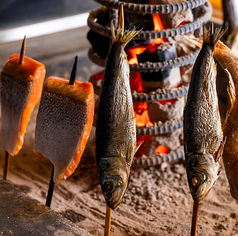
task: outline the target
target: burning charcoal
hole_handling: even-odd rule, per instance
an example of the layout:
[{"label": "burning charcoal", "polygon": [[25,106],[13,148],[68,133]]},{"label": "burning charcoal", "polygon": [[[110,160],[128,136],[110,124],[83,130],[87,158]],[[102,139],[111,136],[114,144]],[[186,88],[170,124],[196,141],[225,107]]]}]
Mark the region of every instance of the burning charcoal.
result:
[{"label": "burning charcoal", "polygon": [[[96,53],[102,58],[106,58],[108,54],[110,43],[110,39],[107,37],[90,30],[87,35],[87,38],[93,47]],[[108,10],[104,10],[106,11],[98,17],[96,22],[104,26],[108,25],[110,22],[109,12]]]},{"label": "burning charcoal", "polygon": [[[125,12],[124,15],[125,24],[125,28],[126,30],[130,30],[134,28],[134,27],[138,30],[142,29],[146,31],[147,30],[149,31],[154,29],[154,25],[153,23],[152,16],[149,14],[144,15],[135,13],[127,12]],[[124,2],[136,3],[141,4],[148,4],[148,0],[124,0]]]},{"label": "burning charcoal", "polygon": [[141,47],[147,47],[153,43],[153,39],[149,39],[147,40],[131,40],[126,46],[126,53],[128,48],[129,49]]},{"label": "burning charcoal", "polygon": [[[148,90],[155,90],[156,88],[163,87],[169,88],[174,87],[178,85],[181,78],[179,68],[174,68],[172,69],[155,72],[150,72],[146,73],[142,72],[141,74],[143,86]],[[137,55],[137,58],[139,63],[152,62],[162,62],[167,60],[174,59],[177,57],[176,49],[174,44],[167,42],[163,42],[165,43],[161,43],[159,47],[153,52],[152,53],[147,49],[144,53]]]},{"label": "burning charcoal", "polygon": [[[175,28],[190,22],[193,22],[193,15],[191,10],[185,10],[187,11],[173,13],[167,14],[161,14],[160,16],[162,20],[165,27],[166,28]],[[152,4],[175,4],[180,3],[185,1],[183,0],[149,0],[149,3]]]},{"label": "burning charcoal", "polygon": [[153,19],[152,21],[152,16],[149,14],[144,15],[135,13],[125,12],[125,28],[126,30],[130,30],[134,28],[134,27],[138,30],[142,29],[142,27],[144,31],[149,30],[153,30],[154,28]]}]

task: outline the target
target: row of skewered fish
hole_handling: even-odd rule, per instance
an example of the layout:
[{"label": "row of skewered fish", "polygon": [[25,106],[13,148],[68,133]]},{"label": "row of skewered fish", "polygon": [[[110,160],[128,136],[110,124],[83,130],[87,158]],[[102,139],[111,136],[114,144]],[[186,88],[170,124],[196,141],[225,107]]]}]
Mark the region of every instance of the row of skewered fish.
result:
[{"label": "row of skewered fish", "polygon": [[[90,83],[64,79],[52,76],[46,80],[43,90],[42,90],[45,74],[45,69],[44,65],[30,58],[26,57],[22,54],[13,54],[8,60],[1,71],[0,80],[1,102],[0,149],[4,150],[12,155],[16,155],[22,147],[24,134],[32,112],[39,99],[40,103],[36,124],[34,152],[48,158],[54,164],[54,182],[57,183],[71,175],[78,165],[90,133],[93,121],[94,109],[93,87]],[[209,32],[204,27],[203,40],[190,40],[202,49],[194,65],[186,106],[184,112],[184,133],[186,166],[189,186],[195,202],[199,202],[208,194],[219,175],[219,161],[223,152],[223,159],[231,190],[232,196],[238,200],[238,182],[237,178],[238,172],[237,158],[238,146],[238,124],[237,120],[238,106],[237,100],[238,86],[238,56],[218,40],[224,35],[218,30]],[[123,47],[138,33],[134,30],[124,33],[122,8],[121,8],[120,26],[116,34],[112,25],[112,45],[108,57],[105,71],[97,121],[96,138],[96,156],[101,187],[106,201],[109,208],[113,209],[118,206],[127,188],[131,165],[136,151],[136,132],[134,112],[129,80],[129,66]],[[223,130],[220,118],[216,90],[216,68],[213,57],[214,55],[228,74],[230,79],[229,93],[231,101],[231,105]]]}]

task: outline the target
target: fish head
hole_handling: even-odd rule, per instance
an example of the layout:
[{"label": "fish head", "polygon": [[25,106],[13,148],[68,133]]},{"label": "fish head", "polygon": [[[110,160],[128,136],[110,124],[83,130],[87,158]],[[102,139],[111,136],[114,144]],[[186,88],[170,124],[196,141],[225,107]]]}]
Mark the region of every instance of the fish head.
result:
[{"label": "fish head", "polygon": [[102,158],[99,164],[99,175],[100,183],[104,197],[106,201],[108,206],[112,209],[115,209],[119,204],[127,188],[129,175],[129,171],[128,171],[126,162],[123,158],[119,157],[111,157],[107,158]]},{"label": "fish head", "polygon": [[195,202],[196,201],[201,201],[209,192],[215,183],[217,179],[219,176],[220,171],[219,170],[219,163],[215,162],[214,157],[210,154],[206,154],[202,153],[200,154],[191,154],[188,156],[188,160],[186,163],[187,174],[190,191]]}]

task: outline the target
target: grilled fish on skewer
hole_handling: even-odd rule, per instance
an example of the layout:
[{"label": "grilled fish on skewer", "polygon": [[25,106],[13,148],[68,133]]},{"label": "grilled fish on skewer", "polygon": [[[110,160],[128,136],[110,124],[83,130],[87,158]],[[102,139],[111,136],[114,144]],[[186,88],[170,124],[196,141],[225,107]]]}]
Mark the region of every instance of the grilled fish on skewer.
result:
[{"label": "grilled fish on skewer", "polygon": [[2,70],[0,75],[1,107],[0,136],[0,149],[4,150],[12,155],[16,155],[20,150],[23,144],[23,140],[26,128],[33,110],[40,98],[42,90],[45,74],[45,66],[42,64],[28,57],[23,57],[21,64],[19,64],[20,56],[19,54],[13,54],[8,60],[4,66]]},{"label": "grilled fish on skewer", "polygon": [[69,80],[62,78],[51,76],[53,77],[48,78],[44,86],[38,114],[37,116],[34,152],[35,152],[49,159],[54,164],[54,182],[57,183],[71,175],[75,170],[79,162],[82,155],[90,133],[92,125],[94,112],[94,94],[92,84],[88,82],[75,81],[73,85],[69,84]]},{"label": "grilled fish on skewer", "polygon": [[[230,88],[229,92],[231,103],[231,107],[227,115],[226,120],[223,127],[224,134],[227,138],[225,148],[224,146],[223,161],[226,173],[229,183],[232,197],[238,200],[238,119],[237,121],[238,113],[238,99],[237,101],[238,95],[238,54],[234,52],[221,42],[218,42],[214,50],[214,56],[225,70],[225,71],[230,79]],[[199,39],[189,40],[201,48],[203,42]]]},{"label": "grilled fish on skewer", "polygon": [[116,208],[120,202],[127,188],[130,169],[136,149],[136,130],[135,121],[132,98],[129,81],[129,66],[124,49],[125,45],[138,33],[133,30],[125,33],[121,17],[120,19],[121,27],[118,29],[116,37],[115,35],[113,26],[111,26],[112,30],[112,46],[108,55],[107,64],[104,75],[102,90],[100,101],[96,131],[96,155],[100,180],[102,191],[108,206],[112,209]]},{"label": "grilled fish on skewer", "polygon": [[195,62],[189,89],[187,101],[184,112],[184,131],[185,151],[186,167],[189,186],[192,196],[195,201],[200,201],[210,190],[219,176],[219,162],[222,152],[224,144],[223,139],[223,135],[220,117],[218,106],[218,102],[216,90],[216,67],[213,58],[213,50],[218,41],[224,33],[217,30],[214,34],[208,32],[208,31],[204,26],[203,46]]}]

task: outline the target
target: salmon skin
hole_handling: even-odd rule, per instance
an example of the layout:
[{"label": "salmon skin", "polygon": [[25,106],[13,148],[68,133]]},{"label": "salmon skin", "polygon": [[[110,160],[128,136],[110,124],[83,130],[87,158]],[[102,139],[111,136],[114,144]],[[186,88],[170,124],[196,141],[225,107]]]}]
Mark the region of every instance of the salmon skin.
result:
[{"label": "salmon skin", "polygon": [[[238,99],[237,101],[238,95],[238,54],[229,49],[226,45],[219,41],[216,46],[214,50],[214,56],[223,68],[228,75],[230,84],[229,89],[229,95],[231,102],[231,106],[227,114],[225,122],[223,126],[224,137],[225,136],[227,137],[223,155],[223,161],[226,173],[230,187],[231,194],[234,199],[238,200],[238,118],[237,120],[238,114]],[[189,40],[201,48],[202,44],[200,39],[196,39],[192,40]]]},{"label": "salmon skin", "polygon": [[130,169],[136,149],[136,129],[132,98],[129,81],[129,66],[124,49],[125,45],[138,33],[133,30],[124,34],[120,27],[116,36],[112,25],[112,34],[113,42],[108,57],[104,75],[96,128],[96,156],[100,181],[101,186],[104,197],[108,206],[112,209],[116,208],[120,202],[127,188]]},{"label": "salmon skin", "polygon": [[42,90],[44,80],[45,76],[45,66],[42,64],[28,57],[24,57],[22,62],[23,63],[19,64],[20,55],[14,53],[8,60],[4,66],[0,74],[1,108],[0,135],[0,149],[4,150],[12,155],[16,155],[20,150],[23,144],[23,141],[26,128],[33,110],[35,106],[38,102],[40,98]]},{"label": "salmon skin", "polygon": [[219,162],[222,152],[224,144],[223,139],[223,134],[218,105],[218,100],[216,90],[216,67],[213,58],[213,50],[218,41],[223,34],[223,32],[217,31],[214,33],[210,33],[204,26],[203,45],[194,65],[190,83],[186,105],[184,111],[184,139],[185,155],[187,176],[190,189],[194,201],[201,201],[205,195],[206,196],[219,176]]},{"label": "salmon skin", "polygon": [[44,86],[37,117],[36,126],[34,152],[47,158],[54,164],[54,174],[53,179],[55,183],[57,183],[71,175],[75,170],[79,163],[89,137],[93,121],[94,111],[94,93],[92,84],[88,82],[75,81],[73,85],[69,85],[69,80],[51,76],[53,77],[48,78]]}]

